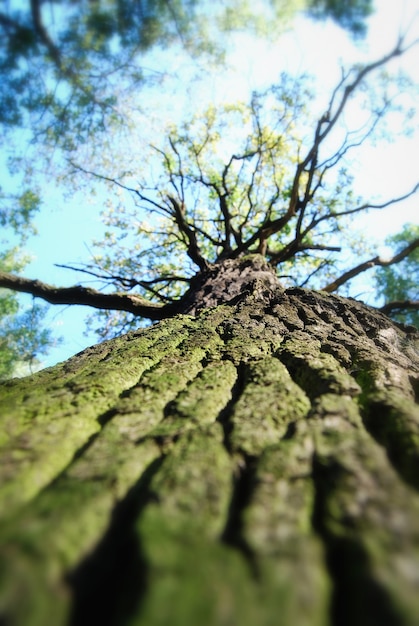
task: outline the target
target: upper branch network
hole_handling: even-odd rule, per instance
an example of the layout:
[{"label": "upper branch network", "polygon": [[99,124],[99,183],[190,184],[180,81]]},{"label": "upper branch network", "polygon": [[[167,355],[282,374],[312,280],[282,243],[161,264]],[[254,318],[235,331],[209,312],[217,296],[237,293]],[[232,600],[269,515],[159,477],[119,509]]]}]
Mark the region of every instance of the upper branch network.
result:
[{"label": "upper branch network", "polygon": [[[147,258],[143,276],[128,275],[134,268],[128,259],[113,272],[111,256],[103,267],[86,266],[82,270],[116,288],[116,292],[108,294],[78,286],[59,290],[43,283],[0,274],[0,286],[27,292],[52,302],[86,304],[104,309],[125,311],[152,319],[160,319],[176,312],[176,302],[190,283],[192,275],[173,268],[183,255],[197,272],[206,272],[214,263],[252,253],[263,254],[279,271],[302,258],[305,262],[305,276],[299,281],[302,286],[315,277],[320,281],[325,269],[334,264],[324,254],[337,256],[341,249],[342,219],[370,210],[379,210],[406,199],[418,190],[419,184],[403,195],[380,202],[362,201],[354,197],[349,176],[344,168],[346,156],[373,135],[392,107],[392,99],[385,91],[374,99],[369,114],[358,128],[347,129],[343,123],[344,113],[362,86],[367,93],[368,81],[391,61],[409,49],[401,39],[392,51],[377,61],[343,73],[324,111],[314,122],[309,107],[311,94],[296,80],[284,75],[278,84],[262,94],[253,94],[250,103],[210,109],[178,128],[170,128],[165,145],[151,147],[161,162],[160,176],[155,184],[128,182],[125,178],[93,171],[73,161],[73,170],[122,189],[133,197],[137,208],[149,215],[151,246],[139,255],[137,269],[141,270],[141,259]],[[386,266],[400,262],[419,246],[419,240],[415,240],[388,260],[375,256],[326,280],[319,286],[333,292],[360,273],[374,266]]]}]

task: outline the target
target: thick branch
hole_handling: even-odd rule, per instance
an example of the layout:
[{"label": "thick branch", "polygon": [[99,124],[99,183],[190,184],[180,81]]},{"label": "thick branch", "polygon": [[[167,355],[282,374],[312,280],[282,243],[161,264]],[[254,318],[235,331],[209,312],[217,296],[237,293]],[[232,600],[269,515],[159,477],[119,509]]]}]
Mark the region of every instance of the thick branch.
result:
[{"label": "thick branch", "polygon": [[0,271],[0,287],[5,288],[39,297],[52,304],[79,305],[84,305],[100,309],[125,311],[154,321],[160,320],[174,315],[176,306],[169,304],[164,306],[152,303],[136,295],[120,293],[105,294],[93,289],[79,286],[60,288],[35,280],[25,278]]},{"label": "thick branch", "polygon": [[387,315],[396,311],[411,310],[419,310],[419,301],[409,300],[403,301],[394,301],[387,303],[383,306],[378,309]]},{"label": "thick branch", "polygon": [[329,252],[341,252],[341,246],[332,246],[324,244],[306,244],[297,238],[296,238],[285,246],[280,252],[274,252],[268,248],[266,254],[270,264],[276,266],[294,257],[299,253],[311,250]]},{"label": "thick branch", "polygon": [[41,10],[41,2],[38,0],[31,0],[30,4],[33,23],[35,31],[38,36],[47,49],[50,56],[53,61],[60,70],[64,71],[62,63],[61,55],[59,50],[50,37],[49,34],[42,21]]},{"label": "thick branch", "polygon": [[322,288],[322,290],[330,293],[335,291],[342,285],[361,273],[375,266],[388,266],[399,262],[405,258],[419,246],[419,239],[416,239],[393,257],[389,259],[384,259],[378,256],[377,256],[366,261],[351,269],[335,280]]},{"label": "thick branch", "polygon": [[196,265],[202,270],[207,269],[208,265],[207,261],[205,260],[200,251],[195,231],[188,223],[185,218],[184,209],[174,197],[168,195],[168,199],[173,208],[173,217],[179,229],[179,231],[185,235],[187,239],[187,254]]}]

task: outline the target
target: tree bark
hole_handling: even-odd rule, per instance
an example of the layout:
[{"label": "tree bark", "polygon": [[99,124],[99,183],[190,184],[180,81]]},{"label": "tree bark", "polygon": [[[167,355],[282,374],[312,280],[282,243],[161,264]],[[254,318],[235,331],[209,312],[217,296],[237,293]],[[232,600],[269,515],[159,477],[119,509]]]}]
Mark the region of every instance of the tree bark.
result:
[{"label": "tree bark", "polygon": [[[187,313],[88,349],[65,362],[26,379],[8,381],[1,386],[1,514],[0,621],[2,625],[43,626],[125,625],[152,626],[279,626],[417,626],[419,611],[419,493],[418,332],[395,325],[385,315],[356,301],[301,289],[282,289],[259,258],[202,273],[183,303]],[[237,277],[223,293],[214,284],[227,286],[230,269]],[[211,306],[199,311],[199,302]]]}]

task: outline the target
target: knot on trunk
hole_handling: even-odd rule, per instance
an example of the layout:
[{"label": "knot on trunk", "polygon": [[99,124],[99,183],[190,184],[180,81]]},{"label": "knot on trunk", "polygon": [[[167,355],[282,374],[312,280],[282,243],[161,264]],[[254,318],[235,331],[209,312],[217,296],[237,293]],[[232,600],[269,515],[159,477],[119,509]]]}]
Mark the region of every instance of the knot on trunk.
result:
[{"label": "knot on trunk", "polygon": [[191,287],[182,299],[180,307],[180,312],[195,315],[204,309],[227,303],[234,303],[251,294],[262,297],[277,291],[281,286],[273,268],[268,263],[264,257],[256,254],[234,259],[226,259],[213,264],[207,269],[196,275],[191,283]]}]

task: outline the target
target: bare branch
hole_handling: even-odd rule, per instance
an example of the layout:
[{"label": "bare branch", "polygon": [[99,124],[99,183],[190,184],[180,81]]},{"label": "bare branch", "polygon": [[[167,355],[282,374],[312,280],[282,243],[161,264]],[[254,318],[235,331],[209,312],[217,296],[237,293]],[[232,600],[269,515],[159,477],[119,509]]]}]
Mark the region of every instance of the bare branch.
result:
[{"label": "bare branch", "polygon": [[[146,287],[160,283],[181,282],[185,282],[189,284],[190,279],[183,276],[173,275],[163,275],[151,280],[139,280],[132,278],[128,278],[124,276],[111,274],[110,272],[106,273],[99,273],[99,271],[92,271],[87,264],[80,267],[64,264],[53,264],[57,267],[87,274],[102,280],[119,282],[127,288],[133,288],[137,286]],[[106,269],[101,271],[106,272]]]},{"label": "bare branch", "polygon": [[180,179],[180,189],[179,191],[174,178],[173,173],[170,167],[170,161],[168,164],[168,170],[170,175],[170,179],[172,184],[179,196],[182,202],[185,202],[184,179],[181,156],[178,150],[176,145],[173,140],[169,135],[168,139],[171,147],[177,158],[178,164],[178,175]]},{"label": "bare branch", "polygon": [[305,237],[311,231],[315,228],[322,222],[329,220],[336,219],[369,210],[369,209],[378,210],[384,209],[394,204],[400,203],[415,194],[419,189],[419,184],[418,182],[412,190],[402,195],[380,203],[366,202],[354,208],[337,212],[324,214],[319,217],[313,217],[312,221],[307,226],[301,233],[301,237]]},{"label": "bare branch", "polygon": [[122,293],[105,294],[93,289],[79,286],[60,288],[39,281],[21,277],[0,271],[0,287],[5,288],[39,297],[52,304],[83,305],[101,309],[126,311],[135,315],[155,321],[170,317],[176,313],[176,304],[161,305],[150,302],[140,296]]},{"label": "bare branch", "polygon": [[335,291],[342,285],[361,273],[376,266],[388,266],[399,262],[405,258],[414,250],[419,247],[419,239],[416,239],[407,246],[400,252],[391,258],[389,259],[384,259],[378,256],[370,259],[362,263],[341,275],[340,277],[322,288],[322,290],[330,293]]},{"label": "bare branch", "polygon": [[196,265],[202,270],[207,269],[208,267],[208,263],[201,254],[195,231],[188,223],[185,218],[185,209],[176,199],[171,196],[167,197],[173,208],[173,216],[180,232],[184,234],[187,239],[187,254]]},{"label": "bare branch", "polygon": [[323,259],[318,266],[313,271],[309,273],[306,277],[298,286],[301,287],[305,287],[313,277],[314,276],[319,272],[331,265],[332,262],[328,259]]},{"label": "bare branch", "polygon": [[116,286],[120,285],[125,289],[130,290],[136,287],[141,287],[145,291],[151,294],[161,302],[166,303],[170,303],[175,302],[175,299],[161,293],[161,289],[173,282],[181,282],[189,285],[190,279],[183,276],[171,275],[163,275],[151,280],[139,280],[122,275],[112,273],[104,269],[100,271],[92,269],[92,266],[86,265],[82,265],[79,267],[63,264],[53,264],[57,267],[83,273],[93,277],[105,283],[110,283]]},{"label": "bare branch", "polygon": [[130,187],[122,183],[115,178],[107,176],[103,174],[89,170],[78,164],[71,159],[68,159],[67,162],[75,169],[83,173],[98,179],[114,184],[124,190],[135,194],[141,196],[140,192],[136,188]]},{"label": "bare branch", "polygon": [[340,117],[350,97],[364,79],[375,70],[386,65],[391,60],[406,53],[410,48],[418,43],[417,39],[403,49],[403,37],[400,37],[395,47],[387,54],[376,61],[361,67],[357,72],[353,81],[345,86],[341,97],[333,112],[335,100],[339,91],[343,86],[350,75],[350,73],[343,77],[337,89],[336,88],[329,103],[329,107],[323,117],[319,122],[320,126],[323,122],[326,128],[319,133],[319,140],[323,141],[335,125]]},{"label": "bare branch", "polygon": [[[104,181],[110,182],[127,191],[135,194],[138,198],[174,220],[180,232],[185,238],[184,244],[186,245],[188,255],[195,264],[202,270],[207,268],[208,264],[202,255],[200,251],[196,235],[196,228],[191,226],[186,219],[185,214],[185,205],[172,196],[168,195],[167,198],[168,207],[166,207],[140,192],[139,190],[123,184],[116,179],[86,169],[78,165],[71,161],[69,161],[71,165],[82,172]],[[167,156],[162,152],[163,156]],[[177,191],[179,190],[173,185]],[[161,150],[155,149],[159,152]],[[172,178],[173,175],[169,173]]]}]

